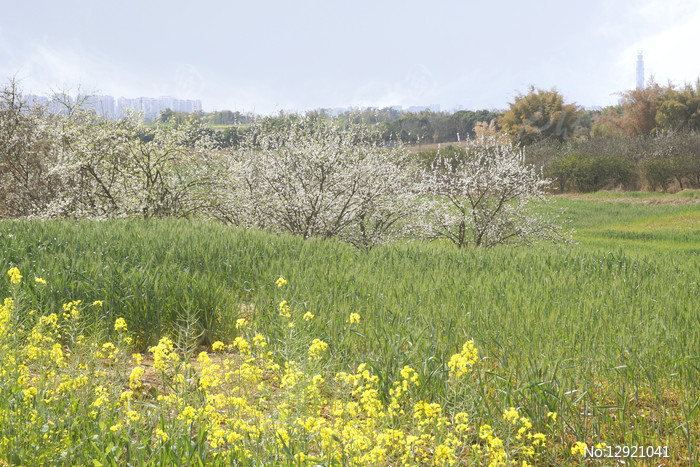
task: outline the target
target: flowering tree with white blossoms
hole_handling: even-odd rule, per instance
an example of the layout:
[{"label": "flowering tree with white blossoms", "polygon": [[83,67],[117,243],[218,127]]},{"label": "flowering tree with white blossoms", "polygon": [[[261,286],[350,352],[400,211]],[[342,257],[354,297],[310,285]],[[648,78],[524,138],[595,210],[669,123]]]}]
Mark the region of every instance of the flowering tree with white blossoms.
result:
[{"label": "flowering tree with white blossoms", "polygon": [[42,211],[50,200],[54,198],[60,180],[50,174],[49,168],[55,163],[52,152],[52,145],[49,128],[44,117],[45,109],[39,106],[28,107],[23,99],[18,81],[12,78],[0,90],[0,217],[31,215]]},{"label": "flowering tree with white blossoms", "polygon": [[130,202],[129,210],[147,217],[206,215],[211,209],[215,201],[211,195],[223,176],[222,154],[216,150],[216,144],[201,124],[190,122],[183,124],[157,125],[151,132],[132,139],[127,147],[128,155],[125,163],[121,165],[124,176],[132,181],[126,188],[127,198]]},{"label": "flowering tree with white blossoms", "polygon": [[549,183],[534,168],[523,163],[521,153],[503,138],[487,137],[469,142],[464,157],[448,159],[439,157],[424,174],[420,183],[421,203],[417,220],[426,238],[433,239],[448,239],[460,248],[469,245],[486,248],[501,244],[529,244],[540,240],[557,242],[566,239],[552,216],[544,216],[533,210],[532,201],[544,201],[545,190]]},{"label": "flowering tree with white blossoms", "polygon": [[116,121],[101,118],[91,112],[79,110],[64,116],[54,116],[54,140],[58,142],[56,149],[58,163],[51,169],[60,176],[64,187],[43,214],[48,217],[105,217],[138,216],[147,217],[184,216],[204,213],[212,202],[211,187],[220,180],[222,163],[212,141],[199,125],[191,123],[179,125],[158,125],[154,128],[145,128],[136,114]]},{"label": "flowering tree with white blossoms", "polygon": [[369,248],[401,234],[400,223],[409,213],[413,196],[409,188],[413,166],[407,153],[400,148],[388,147],[382,141],[378,132],[367,126],[352,126],[344,130],[332,122],[321,118],[289,119],[283,127],[271,128],[262,122],[254,128],[242,149],[233,155],[230,170],[230,182],[227,196],[229,209],[222,217],[233,223],[300,235],[304,237],[340,238],[362,248]]}]

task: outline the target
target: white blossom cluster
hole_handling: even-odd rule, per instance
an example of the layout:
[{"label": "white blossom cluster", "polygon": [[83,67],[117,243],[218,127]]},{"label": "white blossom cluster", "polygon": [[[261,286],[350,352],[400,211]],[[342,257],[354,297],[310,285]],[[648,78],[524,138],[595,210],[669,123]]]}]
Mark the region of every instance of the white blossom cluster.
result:
[{"label": "white blossom cluster", "polygon": [[408,153],[404,149],[385,146],[377,133],[367,126],[354,126],[348,129],[342,129],[329,120],[304,118],[277,129],[266,128],[264,122],[253,129],[242,148],[232,154],[228,171],[229,180],[222,195],[224,209],[221,214],[224,219],[234,224],[295,234],[305,237],[340,238],[362,248],[367,248],[403,235],[403,222],[409,215],[416,196],[411,189],[415,176],[415,168]]}]

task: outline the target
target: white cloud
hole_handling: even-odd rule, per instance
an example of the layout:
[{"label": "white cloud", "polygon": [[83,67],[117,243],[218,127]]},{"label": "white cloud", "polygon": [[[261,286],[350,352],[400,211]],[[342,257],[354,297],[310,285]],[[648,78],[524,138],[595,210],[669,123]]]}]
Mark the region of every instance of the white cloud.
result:
[{"label": "white cloud", "polygon": [[128,86],[121,84],[118,77],[124,76],[125,72],[121,67],[103,58],[80,47],[69,48],[64,46],[59,46],[36,43],[26,45],[11,55],[3,54],[7,59],[1,73],[7,76],[16,74],[26,92],[44,94],[56,90],[68,90],[74,92],[79,88],[84,92],[119,92],[128,90]]},{"label": "white cloud", "polygon": [[685,19],[690,15],[697,13],[698,9],[697,0],[651,0],[640,5],[633,13],[639,17],[646,23],[651,26],[657,26],[666,29],[669,24],[674,24]]},{"label": "white cloud", "polygon": [[0,57],[4,57],[4,66],[0,68],[0,72],[5,76],[12,76],[16,74],[26,92],[45,94],[58,90],[65,90],[75,93],[79,89],[87,93],[103,93],[126,97],[171,95],[181,98],[201,98],[201,94],[206,88],[203,74],[195,66],[185,63],[173,64],[170,72],[160,73],[161,80],[151,76],[151,70],[138,69],[134,70],[123,64],[118,63],[82,46],[71,47],[38,43],[28,44],[16,52],[9,52],[0,39]]}]

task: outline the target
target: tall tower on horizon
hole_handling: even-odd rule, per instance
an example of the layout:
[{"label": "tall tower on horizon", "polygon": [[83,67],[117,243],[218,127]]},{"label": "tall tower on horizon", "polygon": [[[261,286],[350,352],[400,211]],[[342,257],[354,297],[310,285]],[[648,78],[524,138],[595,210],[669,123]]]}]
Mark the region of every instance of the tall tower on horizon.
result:
[{"label": "tall tower on horizon", "polygon": [[642,89],[645,87],[644,78],[644,68],[643,55],[640,51],[637,58],[636,73],[636,89]]}]

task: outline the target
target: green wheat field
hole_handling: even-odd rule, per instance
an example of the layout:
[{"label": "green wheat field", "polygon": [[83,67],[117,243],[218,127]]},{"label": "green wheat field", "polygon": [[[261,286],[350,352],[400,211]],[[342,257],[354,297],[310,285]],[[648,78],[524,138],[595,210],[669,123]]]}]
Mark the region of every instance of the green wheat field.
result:
[{"label": "green wheat field", "polygon": [[[590,195],[580,199],[557,197],[546,209],[561,210],[574,239],[570,245],[458,250],[448,244],[403,243],[360,252],[343,243],[250,232],[207,222],[180,220],[48,221],[0,221],[0,304],[0,375],[0,465],[619,465],[698,465],[700,438],[700,205],[694,194],[657,196],[659,203],[644,202],[649,196]],[[636,458],[592,458],[583,447],[603,451],[637,446]]]}]

